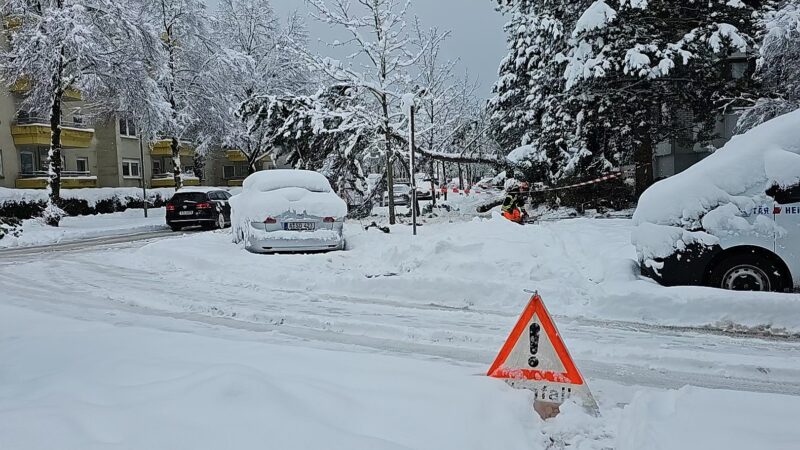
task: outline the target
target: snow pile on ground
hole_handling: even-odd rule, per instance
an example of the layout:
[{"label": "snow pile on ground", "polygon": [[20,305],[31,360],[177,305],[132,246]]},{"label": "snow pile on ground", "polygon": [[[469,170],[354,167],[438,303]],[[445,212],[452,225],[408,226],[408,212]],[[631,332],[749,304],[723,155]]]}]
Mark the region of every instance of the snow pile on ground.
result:
[{"label": "snow pile on ground", "polygon": [[165,208],[148,209],[148,218],[143,217],[143,210],[128,210],[124,212],[91,216],[66,217],[62,219],[59,227],[49,227],[40,219],[25,219],[16,231],[7,235],[0,240],[0,248],[20,247],[51,244],[68,241],[117,235],[147,232],[167,229],[165,223]]},{"label": "snow pile on ground", "polygon": [[[98,202],[118,199],[123,206],[132,200],[142,200],[142,188],[82,188],[80,189],[64,189],[60,192],[63,199],[71,199],[86,200],[90,207],[94,207]],[[11,203],[40,202],[45,202],[49,199],[46,190],[38,189],[12,189],[0,187],[0,206]],[[169,199],[174,193],[174,188],[147,189],[148,200],[152,201],[158,198]]]},{"label": "snow pile on ground", "polygon": [[[569,317],[644,323],[657,325],[747,329],[778,333],[800,333],[800,300],[796,295],[723,291],[696,287],[665,288],[637,275],[636,252],[630,241],[631,221],[614,219],[579,219],[520,226],[498,217],[467,222],[427,224],[419,228],[419,236],[414,238],[408,225],[393,226],[391,235],[372,229],[367,231],[353,222],[344,226],[349,251],[317,255],[250,255],[231,243],[228,233],[208,233],[149,244],[114,263],[121,270],[172,273],[178,271],[198,280],[216,280],[221,286],[220,298],[237,298],[236,302],[220,304],[182,296],[143,298],[115,292],[120,302],[176,311],[216,311],[227,316],[275,321],[293,320],[308,326],[308,315],[293,317],[287,312],[265,312],[260,301],[246,299],[258,292],[313,292],[315,296],[366,298],[425,308],[433,306],[471,311],[496,311],[507,317],[516,317],[530,295],[527,291],[539,290],[553,314]],[[330,325],[314,322],[313,326],[358,331],[358,324],[345,321]],[[485,337],[476,334],[457,339],[477,340]],[[402,335],[410,330],[391,330]],[[246,285],[248,293],[237,290]]]},{"label": "snow pile on ground", "polygon": [[123,324],[114,325],[60,318],[0,304],[0,343],[0,360],[4,361],[0,387],[0,448],[22,450],[53,448],[74,450],[87,448],[168,450],[179,449],[207,450],[268,448],[281,449],[379,450],[424,449],[483,450],[493,448],[528,450],[544,449],[546,440],[540,431],[541,422],[533,416],[529,395],[509,388],[501,381],[475,375],[477,368],[448,363],[352,352],[263,343],[258,336],[204,337],[194,333],[158,331]]},{"label": "snow pile on ground", "polygon": [[691,450],[711,449],[744,450],[758,449],[787,450],[796,449],[800,438],[800,430],[796,425],[800,412],[800,401],[797,397],[769,394],[702,389],[693,387],[687,387],[676,391],[638,392],[631,404],[624,409],[618,429],[616,450]]},{"label": "snow pile on ground", "polygon": [[[656,183],[641,196],[634,218],[635,225],[652,224],[665,226],[658,230],[652,227],[640,227],[633,236],[641,257],[657,256],[664,251],[652,251],[653,247],[662,250],[664,240],[687,237],[691,240],[707,240],[702,236],[694,236],[695,230],[704,229],[718,233],[728,232],[735,234],[746,232],[769,233],[776,231],[776,223],[768,216],[759,217],[752,223],[744,219],[755,207],[773,203],[765,191],[775,185],[787,187],[800,182],[800,142],[797,138],[797,130],[800,126],[800,111],[795,111],[767,122],[733,139],[713,154],[680,174]],[[673,248],[688,245],[687,241],[673,240]],[[690,230],[690,233],[676,233],[675,228]]]}]

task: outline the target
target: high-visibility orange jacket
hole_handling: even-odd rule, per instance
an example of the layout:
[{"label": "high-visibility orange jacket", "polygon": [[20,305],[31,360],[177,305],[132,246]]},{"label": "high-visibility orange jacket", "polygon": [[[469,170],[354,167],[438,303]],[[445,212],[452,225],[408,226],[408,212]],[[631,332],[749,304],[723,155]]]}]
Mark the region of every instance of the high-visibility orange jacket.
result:
[{"label": "high-visibility orange jacket", "polygon": [[523,219],[521,211],[519,208],[513,208],[502,212],[503,217],[507,218],[507,219],[517,223],[522,223]]}]

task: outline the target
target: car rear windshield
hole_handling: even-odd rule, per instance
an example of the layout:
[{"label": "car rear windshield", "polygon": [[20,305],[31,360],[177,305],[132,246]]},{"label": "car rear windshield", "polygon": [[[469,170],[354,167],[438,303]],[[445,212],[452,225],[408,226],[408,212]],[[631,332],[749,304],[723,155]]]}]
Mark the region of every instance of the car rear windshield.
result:
[{"label": "car rear windshield", "polygon": [[208,201],[208,197],[206,193],[180,193],[174,195],[172,199],[173,203],[181,204],[186,203],[196,203]]}]

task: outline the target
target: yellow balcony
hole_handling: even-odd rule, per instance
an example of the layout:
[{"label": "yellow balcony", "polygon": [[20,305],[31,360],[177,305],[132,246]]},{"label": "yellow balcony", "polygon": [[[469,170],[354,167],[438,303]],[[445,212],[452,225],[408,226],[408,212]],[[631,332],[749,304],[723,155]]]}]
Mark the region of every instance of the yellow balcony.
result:
[{"label": "yellow balcony", "polygon": [[[41,123],[30,123],[22,124],[18,123],[11,126],[11,133],[13,137],[15,145],[50,145],[51,141],[51,132],[49,124]],[[94,134],[94,130],[89,128],[82,128],[66,127],[62,126],[61,131],[61,145],[65,148],[86,148],[90,147]]]},{"label": "yellow balcony", "polygon": [[227,185],[230,187],[240,187],[243,185],[244,179],[230,179],[228,180],[227,181]]},{"label": "yellow balcony", "polygon": [[18,28],[22,25],[23,21],[21,16],[9,15],[3,18],[3,25],[6,30],[14,30]]},{"label": "yellow balcony", "polygon": [[[31,80],[27,77],[21,77],[14,82],[9,89],[11,92],[20,94],[28,91],[31,87]],[[82,100],[82,96],[80,90],[73,87],[69,87],[64,90],[63,100],[68,101],[78,101]]]},{"label": "yellow balcony", "polygon": [[226,155],[226,159],[231,162],[246,162],[247,159],[244,153],[237,149],[229,149],[225,151]]},{"label": "yellow balcony", "polygon": [[[240,150],[236,149],[229,149],[225,151],[225,155],[226,159],[230,162],[247,162],[247,158],[245,154]],[[257,162],[265,163],[269,164],[272,163],[272,158],[270,153],[266,153],[257,159]]]},{"label": "yellow balcony", "polygon": [[[156,156],[172,156],[171,144],[171,140],[166,139],[151,143],[151,155]],[[187,142],[181,142],[179,145],[179,152],[180,156],[194,156],[195,149],[193,145]]]},{"label": "yellow balcony", "polygon": [[[175,187],[174,177],[162,177],[151,179],[151,188],[164,188]],[[200,182],[199,178],[184,175],[182,180],[184,186],[199,186]]]},{"label": "yellow balcony", "polygon": [[[61,181],[61,188],[64,189],[91,188],[97,187],[97,177],[93,176],[82,176],[68,177],[62,176]],[[16,188],[23,189],[43,189],[47,187],[48,177],[44,176],[36,176],[34,177],[23,177],[16,180]]]}]

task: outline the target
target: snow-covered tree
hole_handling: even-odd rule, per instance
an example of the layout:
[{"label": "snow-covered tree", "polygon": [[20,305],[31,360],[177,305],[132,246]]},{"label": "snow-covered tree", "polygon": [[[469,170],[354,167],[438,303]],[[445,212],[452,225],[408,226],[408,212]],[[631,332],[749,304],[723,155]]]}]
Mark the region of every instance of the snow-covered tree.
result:
[{"label": "snow-covered tree", "polygon": [[764,20],[765,33],[760,49],[756,75],[763,85],[762,90],[766,95],[756,101],[754,105],[743,113],[737,125],[737,131],[742,133],[768,120],[800,108],[800,1],[790,0],[785,2],[781,8],[767,13]]},{"label": "snow-covered tree", "polygon": [[726,107],[736,106],[752,94],[753,87],[744,80],[729,80],[726,58],[735,53],[744,53],[753,48],[760,2],[717,0],[689,3],[677,0],[561,1],[498,0],[501,10],[512,17],[508,27],[510,53],[504,60],[491,104],[497,137],[510,150],[516,145],[533,144],[527,163],[538,169],[538,181],[558,183],[572,179],[582,179],[628,164],[637,164],[637,190],[641,192],[652,180],[652,154],[655,143],[677,136],[687,136],[695,142],[710,138],[716,116]]},{"label": "snow-covered tree", "polygon": [[397,131],[405,117],[400,109],[400,100],[407,91],[412,69],[418,62],[423,52],[443,38],[439,35],[431,36],[417,48],[412,48],[413,38],[406,21],[411,3],[398,0],[359,0],[355,7],[347,0],[308,0],[315,18],[348,34],[350,38],[343,42],[337,41],[329,44],[335,48],[346,47],[353,50],[347,62],[343,62],[306,53],[306,59],[315,70],[326,75],[337,84],[352,87],[357,94],[367,96],[368,112],[361,110],[362,104],[352,111],[351,119],[357,117],[361,124],[362,134],[374,134],[382,137],[382,141],[378,143],[385,159],[387,170],[387,185],[389,193],[389,219],[392,224],[396,222],[393,193],[393,170],[395,159],[395,148],[392,144],[397,135],[405,134]]},{"label": "snow-covered tree", "polygon": [[212,146],[221,144],[228,120],[231,106],[230,86],[241,81],[241,74],[238,70],[242,55],[235,51],[221,46],[212,32],[211,19],[207,16],[205,4],[199,0],[143,0],[147,2],[149,16],[156,25],[166,57],[165,74],[159,81],[159,90],[169,105],[169,119],[162,124],[160,131],[163,137],[169,140],[172,154],[174,179],[177,189],[183,186],[180,153],[181,142],[191,141],[201,153]]},{"label": "snow-covered tree", "polygon": [[[46,115],[49,119],[51,134],[48,187],[51,204],[48,210],[57,212],[57,204],[60,198],[62,117],[65,95],[68,91],[79,92],[87,107],[87,114],[94,113],[136,110],[146,125],[160,122],[166,108],[158,95],[154,78],[160,75],[158,68],[150,64],[161,57],[157,36],[142,15],[142,3],[135,0],[7,0],[4,5],[2,13],[11,20],[7,47],[0,52],[0,73],[5,84],[27,87],[20,108],[24,112]],[[58,225],[59,213],[48,215],[50,225]]]},{"label": "snow-covered tree", "polygon": [[261,145],[269,141],[268,136],[251,133],[268,132],[266,127],[249,127],[242,115],[237,114],[238,107],[254,97],[303,95],[308,93],[312,81],[305,65],[289,48],[296,46],[305,46],[306,36],[305,25],[297,15],[291,15],[285,25],[277,18],[268,0],[222,0],[216,13],[215,30],[218,42],[244,56],[239,61],[240,77],[228,85],[232,102],[223,141],[224,146],[240,150],[247,160],[250,173],[256,172],[256,162],[275,149]]}]

